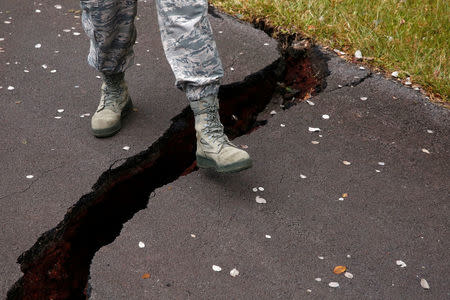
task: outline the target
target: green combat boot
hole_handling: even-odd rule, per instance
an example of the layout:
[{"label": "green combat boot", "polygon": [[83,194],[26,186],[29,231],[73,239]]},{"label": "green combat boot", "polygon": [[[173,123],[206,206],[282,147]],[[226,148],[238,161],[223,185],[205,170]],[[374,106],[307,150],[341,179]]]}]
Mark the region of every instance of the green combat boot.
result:
[{"label": "green combat boot", "polygon": [[218,112],[219,106],[219,102],[217,96],[213,95],[201,99],[197,101],[191,101],[190,105],[195,117],[195,127],[197,139],[197,149],[196,154],[198,167],[203,168],[214,168],[219,172],[223,173],[232,172],[236,172],[252,167],[252,162],[248,153],[231,143],[228,138],[224,133]]},{"label": "green combat boot", "polygon": [[128,93],[128,89],[124,80],[124,73],[120,73],[116,74],[103,76],[103,83],[101,89],[101,97],[99,105],[91,120],[91,129],[95,137],[106,137],[111,136],[118,132],[121,128],[121,120],[132,107],[131,99]]}]

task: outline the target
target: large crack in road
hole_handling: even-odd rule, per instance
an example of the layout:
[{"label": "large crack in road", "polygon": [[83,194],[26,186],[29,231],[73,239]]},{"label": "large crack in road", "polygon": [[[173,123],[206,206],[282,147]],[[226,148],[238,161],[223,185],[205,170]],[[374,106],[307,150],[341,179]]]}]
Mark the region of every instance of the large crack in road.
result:
[{"label": "large crack in road", "polygon": [[[63,220],[54,228],[44,233],[30,249],[22,254],[18,259],[23,275],[8,291],[7,299],[87,299],[89,295],[87,287],[91,262],[96,252],[103,246],[113,242],[120,234],[123,225],[139,211],[145,208],[154,190],[196,170],[194,118],[190,109],[186,107],[182,112],[173,118],[170,128],[154,143],[146,150],[128,159],[121,165],[115,168],[111,167],[101,175],[90,193],[82,196],[67,212]],[[243,81],[227,85],[221,86],[219,94],[221,120],[230,139],[249,133],[265,123],[257,120],[258,116],[264,111],[275,95],[282,96],[284,108],[288,108],[309,95],[318,92],[324,88],[324,79],[328,74],[324,61],[315,47],[308,41],[300,41],[298,37],[286,36],[279,39],[281,57],[265,68],[246,77]]]}]

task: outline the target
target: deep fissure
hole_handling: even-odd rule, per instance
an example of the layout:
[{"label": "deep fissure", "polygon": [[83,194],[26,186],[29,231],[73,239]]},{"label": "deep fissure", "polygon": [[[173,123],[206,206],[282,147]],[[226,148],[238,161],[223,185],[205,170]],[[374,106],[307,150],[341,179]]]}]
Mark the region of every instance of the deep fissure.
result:
[{"label": "deep fissure", "polygon": [[[114,169],[110,168],[101,175],[93,187],[91,192],[82,196],[67,212],[63,220],[54,228],[44,233],[32,247],[21,255],[18,259],[23,275],[9,290],[7,299],[84,299],[88,297],[87,285],[89,278],[89,268],[94,255],[101,247],[114,241],[120,234],[123,224],[129,220],[140,210],[146,208],[151,194],[154,190],[196,170],[195,159],[195,142],[194,119],[190,108],[186,107],[182,112],[173,118],[170,128],[154,143],[146,150],[128,159],[122,164]],[[310,41],[304,40],[297,36],[280,36],[279,40],[280,58],[261,70],[246,77],[243,81],[222,86],[219,92],[221,120],[225,127],[226,134],[232,139],[251,132],[268,122],[257,118],[266,109],[275,95],[281,96],[283,108],[287,109],[302,99],[323,89],[328,73],[324,59]],[[269,33],[272,29],[258,22],[259,28]]]}]

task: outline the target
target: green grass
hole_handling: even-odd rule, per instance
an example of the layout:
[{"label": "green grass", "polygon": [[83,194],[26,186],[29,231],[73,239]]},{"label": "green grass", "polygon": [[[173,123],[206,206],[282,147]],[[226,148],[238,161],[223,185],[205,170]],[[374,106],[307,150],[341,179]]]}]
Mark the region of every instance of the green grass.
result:
[{"label": "green grass", "polygon": [[212,4],[231,14],[237,14],[242,18],[249,20],[260,18],[265,20],[281,32],[296,32],[315,39],[319,44],[344,51],[349,54],[353,54],[358,49],[362,51],[364,57],[371,57],[370,64],[387,72],[399,71],[401,77],[410,76],[413,83],[420,84],[425,90],[447,102],[450,94],[449,74],[450,28],[450,0],[209,0]]}]

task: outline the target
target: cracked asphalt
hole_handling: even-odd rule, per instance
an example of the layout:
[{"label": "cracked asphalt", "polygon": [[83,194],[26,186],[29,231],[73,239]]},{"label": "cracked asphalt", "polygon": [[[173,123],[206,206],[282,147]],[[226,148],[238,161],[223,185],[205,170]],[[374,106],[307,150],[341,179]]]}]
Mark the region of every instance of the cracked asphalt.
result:
[{"label": "cracked asphalt", "polygon": [[[268,124],[234,141],[237,145],[247,145],[254,162],[254,168],[234,175],[220,175],[201,169],[157,190],[146,209],[140,211],[127,223],[116,240],[98,251],[91,264],[91,299],[157,299],[190,298],[195,299],[304,298],[449,299],[448,275],[450,267],[448,258],[449,240],[450,116],[448,110],[429,102],[418,92],[344,61],[321,49],[329,71],[325,89],[310,99],[287,110],[280,109],[276,97],[261,116],[268,120]],[[70,206],[91,189],[98,177],[114,162],[144,150],[160,137],[170,125],[170,120],[187,105],[184,95],[173,87],[173,77],[161,48],[153,1],[139,1],[138,40],[135,65],[126,75],[137,111],[131,114],[120,134],[108,139],[97,140],[89,134],[89,116],[97,106],[100,81],[86,62],[88,43],[76,14],[67,11],[80,8],[76,0],[60,0],[61,10],[51,1],[33,2],[18,0],[0,4],[0,80],[1,130],[0,230],[0,297],[4,298],[8,288],[22,275],[15,259],[32,246],[40,235],[58,224]],[[220,14],[213,14],[211,20],[226,73],[223,84],[239,81],[278,59],[277,42],[250,26]],[[336,265],[345,265],[354,276],[350,279],[332,272]],[[428,281],[430,289],[425,291],[420,285],[421,277]],[[256,195],[267,200],[266,204],[255,203]],[[229,273],[235,267],[240,274],[233,278]],[[329,282],[339,282],[339,288],[328,287]],[[223,271],[213,272],[212,265],[219,265]],[[406,262],[404,269],[397,265],[397,259]],[[320,128],[320,132],[310,132],[309,127]],[[254,187],[263,187],[263,191],[253,192]],[[151,278],[141,277],[148,272]]]}]

